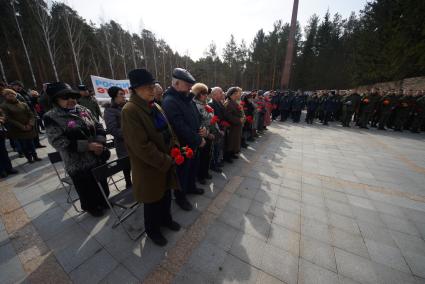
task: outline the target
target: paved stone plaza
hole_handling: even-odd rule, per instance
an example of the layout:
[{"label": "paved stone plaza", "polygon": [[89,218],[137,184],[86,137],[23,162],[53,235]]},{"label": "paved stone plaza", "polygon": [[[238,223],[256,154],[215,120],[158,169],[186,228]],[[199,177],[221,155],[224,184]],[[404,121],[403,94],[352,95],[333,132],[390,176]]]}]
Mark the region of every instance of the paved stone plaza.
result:
[{"label": "paved stone plaza", "polygon": [[[46,157],[51,148],[40,151],[43,162],[29,165],[11,153],[14,164],[22,174],[0,181],[0,283],[141,283],[410,283],[425,283],[425,135],[346,129],[342,127],[285,123],[274,123],[268,132],[244,152],[236,163],[226,166],[223,176],[216,173],[204,196],[190,197],[197,210],[187,213],[173,206],[174,217],[185,228],[178,233],[164,232],[169,241],[168,247],[158,248],[144,237],[135,242],[131,241],[121,228],[111,229],[114,220],[112,216],[96,219],[77,212],[66,201],[66,197]],[[127,223],[135,232],[143,227],[143,217],[141,208]]]}]

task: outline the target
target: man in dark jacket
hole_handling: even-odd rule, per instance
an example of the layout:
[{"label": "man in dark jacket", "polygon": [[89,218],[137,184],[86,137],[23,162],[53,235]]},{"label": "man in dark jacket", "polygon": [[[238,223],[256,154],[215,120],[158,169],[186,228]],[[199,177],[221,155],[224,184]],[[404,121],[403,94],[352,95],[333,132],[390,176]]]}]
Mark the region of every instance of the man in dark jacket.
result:
[{"label": "man in dark jacket", "polygon": [[292,101],[292,121],[296,123],[297,123],[300,121],[301,113],[303,109],[305,106],[305,98],[303,94],[299,93],[297,93]]},{"label": "man in dark jacket", "polygon": [[286,121],[290,113],[291,109],[292,99],[292,95],[289,93],[287,93],[282,96],[281,97],[279,104],[279,108],[281,116],[281,117],[280,121],[282,122]]},{"label": "man in dark jacket", "polygon": [[315,93],[314,93],[308,97],[307,100],[306,104],[307,108],[306,123],[310,124],[314,124],[313,123],[319,104],[319,98],[317,94]]},{"label": "man in dark jacket", "polygon": [[192,159],[186,159],[184,163],[177,167],[177,174],[179,178],[181,189],[180,191],[175,191],[176,203],[184,210],[189,211],[194,208],[187,199],[185,194],[203,194],[204,190],[196,187],[197,167],[199,158],[198,149],[204,146],[206,142],[204,138],[207,135],[206,128],[201,129],[199,114],[192,100],[194,95],[190,93],[191,86],[196,82],[193,76],[187,70],[180,68],[174,68],[172,75],[172,86],[166,90],[164,97],[162,106],[171,125],[181,145],[188,145],[195,153]]},{"label": "man in dark jacket", "polygon": [[342,104],[342,126],[345,127],[350,127],[350,123],[352,119],[354,113],[355,113],[359,106],[361,98],[357,91],[350,91],[349,94],[345,95],[341,100]]}]

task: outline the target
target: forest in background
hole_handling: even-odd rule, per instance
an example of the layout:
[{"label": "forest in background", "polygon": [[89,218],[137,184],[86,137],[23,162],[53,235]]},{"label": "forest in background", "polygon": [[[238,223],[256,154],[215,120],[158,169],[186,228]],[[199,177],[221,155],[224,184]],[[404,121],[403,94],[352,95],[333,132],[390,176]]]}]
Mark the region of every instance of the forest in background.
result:
[{"label": "forest in background", "polygon": [[[212,86],[228,87],[238,85],[245,89],[279,89],[283,64],[289,33],[289,24],[278,20],[270,32],[259,29],[252,42],[238,41],[237,36],[232,35],[220,55],[214,42],[206,43],[205,56],[196,60],[172,50],[167,43],[149,30],[143,29],[139,34],[131,33],[114,21],[104,22],[98,26],[84,19],[74,10],[64,3],[54,2],[48,6],[44,0],[0,0],[0,71],[1,81],[21,80],[29,87],[40,87],[42,83],[60,80],[75,85],[82,83],[90,84],[89,74],[123,80],[130,69],[144,67],[151,71],[164,86],[168,86],[171,80],[171,72],[174,67],[182,67],[190,70],[197,80]],[[346,19],[339,14],[312,15],[306,27],[297,26],[294,60],[290,84],[290,89],[342,89],[368,84],[425,75],[425,0],[375,0],[370,2],[357,14],[353,13]]]}]

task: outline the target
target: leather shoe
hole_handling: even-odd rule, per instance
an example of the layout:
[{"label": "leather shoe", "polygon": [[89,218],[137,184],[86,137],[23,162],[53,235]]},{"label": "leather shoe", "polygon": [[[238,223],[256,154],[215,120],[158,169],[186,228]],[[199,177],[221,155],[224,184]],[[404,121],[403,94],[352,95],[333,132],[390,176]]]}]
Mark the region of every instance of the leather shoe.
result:
[{"label": "leather shoe", "polygon": [[166,238],[159,232],[154,232],[156,233],[147,233],[147,235],[153,242],[154,243],[159,246],[162,247],[166,246],[168,242]]},{"label": "leather shoe", "polygon": [[214,168],[211,168],[211,170],[217,173],[222,173],[222,169],[218,167]]},{"label": "leather shoe", "polygon": [[166,225],[163,226],[173,231],[177,231],[176,232],[180,230],[181,228],[180,224],[176,223],[178,222],[172,221],[170,221],[172,222]]},{"label": "leather shoe", "polygon": [[39,144],[40,145],[36,145],[36,148],[46,148],[47,146]]},{"label": "leather shoe", "polygon": [[19,172],[17,170],[12,168],[12,169],[6,171],[8,175],[9,174],[18,174]]},{"label": "leather shoe", "polygon": [[193,210],[193,207],[191,203],[186,199],[176,199],[176,202],[177,204],[181,209],[185,211],[189,211]]}]

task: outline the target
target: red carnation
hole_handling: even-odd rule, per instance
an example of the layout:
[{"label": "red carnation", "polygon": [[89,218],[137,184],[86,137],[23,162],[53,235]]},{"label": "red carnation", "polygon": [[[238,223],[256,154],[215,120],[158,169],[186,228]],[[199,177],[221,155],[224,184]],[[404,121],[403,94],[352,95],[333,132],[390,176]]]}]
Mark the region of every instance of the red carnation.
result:
[{"label": "red carnation", "polygon": [[205,105],[205,110],[209,113],[213,113],[214,112],[213,108],[208,105]]},{"label": "red carnation", "polygon": [[225,122],[224,120],[220,122],[220,125],[224,128],[230,127],[230,123],[226,121]]},{"label": "red carnation", "polygon": [[214,115],[211,120],[210,123],[212,125],[213,125],[218,122],[219,122],[219,120],[218,116]]},{"label": "red carnation", "polygon": [[251,124],[253,121],[253,117],[251,116],[246,116],[246,121]]},{"label": "red carnation", "polygon": [[182,155],[178,155],[175,159],[175,163],[178,165],[181,165],[184,161],[184,157]]},{"label": "red carnation", "polygon": [[176,158],[177,157],[181,155],[181,152],[179,148],[175,147],[174,148],[173,147],[171,151],[171,155],[175,160]]},{"label": "red carnation", "polygon": [[277,109],[277,105],[275,104],[273,104],[273,109]]},{"label": "red carnation", "polygon": [[245,104],[244,100],[243,102],[242,100],[240,103],[241,106],[244,106]]},{"label": "red carnation", "polygon": [[194,153],[192,149],[188,147],[186,147],[186,153],[185,153],[187,158],[190,159],[193,157]]}]

